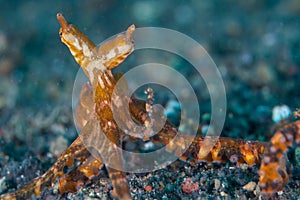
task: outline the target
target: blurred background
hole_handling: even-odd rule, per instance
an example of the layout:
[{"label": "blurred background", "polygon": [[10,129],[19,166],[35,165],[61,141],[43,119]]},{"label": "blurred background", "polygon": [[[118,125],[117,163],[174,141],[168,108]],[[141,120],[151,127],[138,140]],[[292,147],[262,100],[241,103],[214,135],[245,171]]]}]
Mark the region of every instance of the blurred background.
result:
[{"label": "blurred background", "polygon": [[[11,1],[0,0],[0,162],[1,176],[7,175],[7,170],[15,171],[14,176],[5,178],[11,182],[0,188],[0,193],[37,175],[37,170],[44,171],[77,135],[73,122],[71,105],[73,84],[78,67],[65,45],[61,43],[58,33],[59,27],[56,17],[57,12],[61,12],[69,22],[73,23],[97,44],[109,37],[124,30],[133,23],[138,27],[155,26],[173,29],[188,35],[204,46],[220,70],[226,87],[228,106],[223,136],[268,141],[272,134],[272,128],[277,121],[272,120],[272,111],[275,106],[287,105],[287,112],[292,112],[299,107],[300,49],[299,33],[300,29],[300,0],[250,0],[241,2],[230,0],[196,1],[173,0],[157,1],[78,0],[68,1],[31,1],[27,0]],[[201,123],[205,124],[209,123],[210,115],[209,97],[205,91],[205,87],[181,61],[175,63],[170,61],[187,76],[193,85],[202,103]],[[15,178],[26,171],[28,175],[26,178]],[[28,157],[38,158],[28,161]],[[166,105],[169,100],[162,100]],[[134,60],[134,55],[129,59]]]}]

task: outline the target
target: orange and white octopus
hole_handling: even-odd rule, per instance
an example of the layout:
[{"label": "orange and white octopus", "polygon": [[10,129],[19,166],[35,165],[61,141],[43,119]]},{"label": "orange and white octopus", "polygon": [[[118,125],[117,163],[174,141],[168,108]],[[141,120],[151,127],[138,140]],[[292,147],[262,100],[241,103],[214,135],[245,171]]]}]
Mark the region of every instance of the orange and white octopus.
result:
[{"label": "orange and white octopus", "polygon": [[[111,105],[112,94],[117,81],[120,77],[114,77],[111,70],[116,67],[128,57],[134,50],[134,43],[132,35],[135,30],[135,26],[131,25],[126,32],[109,41],[98,47],[74,25],[68,23],[61,14],[57,14],[57,18],[61,26],[59,33],[61,40],[69,49],[76,61],[83,70],[89,79],[89,82],[84,85],[81,92],[76,112],[76,120],[81,131],[80,135],[62,154],[50,169],[27,185],[11,193],[0,195],[1,199],[23,199],[30,198],[32,195],[39,196],[45,187],[51,187],[54,182],[58,184],[59,193],[74,192],[83,185],[91,181],[92,178],[96,176],[104,165],[102,161],[98,158],[93,157],[83,143],[82,138],[88,138],[94,136],[100,127],[106,136],[118,146],[120,146],[126,134],[118,126],[114,120]],[[239,164],[245,163],[249,165],[260,164],[259,176],[260,174],[259,184],[262,193],[270,196],[274,193],[283,190],[289,179],[289,175],[286,168],[287,159],[285,155],[289,147],[295,144],[300,144],[300,120],[284,126],[274,134],[270,143],[263,143],[256,141],[246,141],[238,139],[224,138],[210,138],[218,141],[206,156],[200,153],[200,148],[203,142],[204,138],[200,136],[194,138],[181,134],[182,139],[175,144],[171,144],[170,152],[176,148],[184,148],[185,144],[191,143],[190,147],[182,155],[178,155],[183,160],[195,163],[202,162],[231,162]],[[126,173],[106,166],[110,178],[112,182],[113,188],[112,195],[118,199],[131,199],[131,195],[129,185],[126,177]],[[129,104],[129,108],[131,116],[136,122],[142,125],[146,125],[147,121],[147,114],[146,103],[132,97],[130,98],[125,98],[119,106],[123,106],[125,103]],[[142,138],[167,145],[174,137],[178,131],[172,123],[167,120],[164,126],[155,136],[148,138]],[[106,151],[116,155],[115,164],[122,164],[122,158],[113,148]],[[64,170],[66,167],[71,170]]]}]

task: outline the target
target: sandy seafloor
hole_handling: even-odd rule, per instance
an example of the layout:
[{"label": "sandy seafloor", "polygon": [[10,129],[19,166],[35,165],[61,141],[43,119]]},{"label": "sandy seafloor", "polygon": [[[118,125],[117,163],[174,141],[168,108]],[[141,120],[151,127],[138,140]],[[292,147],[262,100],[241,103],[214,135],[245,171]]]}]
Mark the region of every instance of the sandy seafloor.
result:
[{"label": "sandy seafloor", "polygon": [[[279,105],[287,105],[292,112],[299,107],[300,55],[300,1],[296,0],[281,1],[277,0],[247,1],[182,1],[178,0],[154,1],[118,1],[114,0],[64,1],[10,1],[0,0],[0,194],[13,191],[47,170],[63,150],[76,138],[77,134],[73,121],[72,106],[72,89],[78,67],[68,50],[60,41],[58,34],[59,25],[56,20],[56,12],[62,12],[67,19],[75,24],[97,44],[109,37],[126,29],[131,23],[139,27],[152,26],[170,28],[186,34],[204,46],[220,70],[226,88],[227,104],[226,120],[222,136],[252,140],[268,141],[272,135],[275,125],[272,119],[272,109]],[[144,174],[127,174],[133,199],[261,199],[259,189],[256,185],[259,179],[257,172],[258,167],[236,166],[232,164],[209,164],[201,163],[194,166],[178,161],[164,169]],[[112,187],[105,170],[102,170],[99,176],[76,192],[63,195],[55,195],[55,190],[49,189],[42,194],[41,199],[112,199],[110,192]],[[201,124],[208,124],[210,115],[210,101],[205,85],[182,60],[170,59],[163,62],[173,66],[189,80],[198,96],[201,113],[200,118]],[[299,147],[290,149],[289,158],[294,168],[293,175],[285,189],[274,197],[281,199],[297,199],[300,194]],[[198,183],[199,189],[190,194],[183,192],[181,185],[186,178],[191,178],[194,183]],[[133,63],[142,63],[147,59],[134,54],[124,64],[124,69]],[[157,91],[157,101],[166,104],[170,99],[160,91]],[[246,190],[244,186],[250,183],[255,186]]]}]

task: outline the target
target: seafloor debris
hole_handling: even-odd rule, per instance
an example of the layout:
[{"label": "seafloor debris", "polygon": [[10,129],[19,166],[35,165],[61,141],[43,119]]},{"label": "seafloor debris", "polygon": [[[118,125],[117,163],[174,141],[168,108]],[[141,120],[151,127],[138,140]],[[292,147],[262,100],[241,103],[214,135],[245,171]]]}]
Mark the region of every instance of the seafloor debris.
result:
[{"label": "seafloor debris", "polygon": [[279,106],[275,106],[272,111],[272,120],[276,123],[277,123],[287,118],[291,115],[291,111],[289,107],[286,105],[281,105]]},{"label": "seafloor debris", "polygon": [[191,178],[187,178],[182,184],[181,187],[183,192],[185,193],[190,194],[198,190],[199,188],[199,186],[198,182],[193,182]]}]

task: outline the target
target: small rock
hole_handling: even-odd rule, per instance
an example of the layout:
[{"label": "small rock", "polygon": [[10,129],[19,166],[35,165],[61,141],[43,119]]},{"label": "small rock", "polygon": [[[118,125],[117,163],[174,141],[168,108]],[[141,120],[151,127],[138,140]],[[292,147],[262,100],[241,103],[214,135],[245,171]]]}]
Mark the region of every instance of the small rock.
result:
[{"label": "small rock", "polygon": [[61,124],[57,123],[53,123],[55,124],[51,125],[50,130],[51,128],[51,131],[57,134],[61,134],[61,135],[65,133],[66,132],[66,128]]},{"label": "small rock", "polygon": [[144,144],[141,148],[142,150],[147,152],[152,151],[153,151],[155,146],[153,142],[151,141],[145,143]]},{"label": "small rock", "polygon": [[183,192],[189,194],[190,194],[198,190],[199,189],[199,185],[198,182],[194,183],[191,178],[187,178],[182,184],[181,187]]},{"label": "small rock", "polygon": [[255,191],[253,193],[257,196],[259,196],[261,193],[259,185],[257,184]]},{"label": "small rock", "polygon": [[215,190],[218,190],[220,188],[221,184],[221,183],[219,179],[215,179],[214,182],[214,186]]},{"label": "small rock", "polygon": [[286,105],[281,105],[279,106],[275,106],[272,110],[272,120],[276,123],[277,123],[287,118],[291,115],[291,111],[289,107]]},{"label": "small rock", "polygon": [[89,193],[89,197],[93,198],[96,197],[95,194],[94,190],[90,190]]},{"label": "small rock", "polygon": [[15,67],[15,64],[13,59],[9,57],[5,57],[7,58],[1,58],[0,61],[0,74],[2,75],[6,75],[10,73]]},{"label": "small rock", "polygon": [[255,68],[253,75],[253,77],[252,84],[257,86],[261,86],[268,85],[272,83],[276,80],[276,76],[274,71],[272,67],[266,63],[263,62],[258,64],[257,68]]},{"label": "small rock", "polygon": [[0,194],[7,189],[5,188],[7,187],[5,181],[6,183],[5,179],[6,181],[6,177],[5,176],[1,178],[0,181]]},{"label": "small rock", "polygon": [[66,139],[62,136],[59,136],[55,141],[51,142],[50,146],[50,150],[53,155],[58,156],[66,149],[67,149],[68,145],[68,143]]},{"label": "small rock", "polygon": [[255,188],[256,187],[256,183],[252,181],[243,186],[243,189],[247,190],[248,192],[252,192]]},{"label": "small rock", "polygon": [[221,191],[220,194],[222,196],[228,196],[228,194],[223,191]]},{"label": "small rock", "polygon": [[165,195],[163,195],[162,200],[168,200],[168,197]]},{"label": "small rock", "polygon": [[146,191],[148,192],[152,190],[152,186],[151,185],[147,185],[145,188],[145,192]]}]

